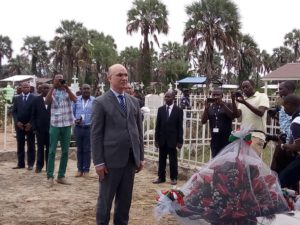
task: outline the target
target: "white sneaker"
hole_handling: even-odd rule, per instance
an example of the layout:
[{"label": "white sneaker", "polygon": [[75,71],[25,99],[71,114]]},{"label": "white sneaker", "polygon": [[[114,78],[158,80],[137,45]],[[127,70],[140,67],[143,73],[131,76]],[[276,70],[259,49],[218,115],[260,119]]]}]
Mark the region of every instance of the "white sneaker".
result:
[{"label": "white sneaker", "polygon": [[47,186],[50,188],[52,188],[54,184],[54,182],[53,178],[48,178],[47,182]]}]

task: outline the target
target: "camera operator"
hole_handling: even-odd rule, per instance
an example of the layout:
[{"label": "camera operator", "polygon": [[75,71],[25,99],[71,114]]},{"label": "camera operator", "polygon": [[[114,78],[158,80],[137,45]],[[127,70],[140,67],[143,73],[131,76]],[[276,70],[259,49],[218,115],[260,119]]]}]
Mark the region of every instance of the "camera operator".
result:
[{"label": "camera operator", "polygon": [[[266,94],[255,91],[255,85],[254,81],[250,80],[242,81],[242,90],[246,98],[238,92],[232,92],[232,100],[233,112],[235,117],[241,117],[241,127],[248,128],[254,130],[259,130],[265,132],[266,130],[266,118],[267,114],[266,112],[269,107],[269,100]],[[260,157],[262,151],[265,137],[264,134],[257,132],[252,132],[252,147]],[[237,108],[236,101],[240,103]]]},{"label": "camera operator", "polygon": [[[285,143],[289,143],[289,141],[291,134],[290,125],[291,127],[291,116],[288,115],[284,110],[284,108],[279,105],[275,106],[277,107],[268,110],[268,115],[273,118],[278,120],[280,128],[280,133],[281,137],[286,135],[286,138]],[[279,174],[290,162],[294,160],[295,157],[292,156],[284,151],[281,151],[281,149],[280,145],[277,145],[274,153],[271,165],[271,169],[275,171]],[[279,84],[279,95],[282,100],[287,96],[294,93],[295,89],[295,85],[294,82],[290,81],[286,81]]]},{"label": "camera operator", "polygon": [[203,113],[201,122],[204,124],[209,121],[211,137],[211,149],[212,157],[215,157],[220,151],[220,150],[230,143],[228,140],[232,130],[232,122],[234,118],[232,110],[232,104],[226,103],[222,100],[223,96],[223,93],[221,89],[214,89],[212,92],[212,98],[208,98],[205,102],[205,108]]},{"label": "camera operator", "polygon": [[67,85],[65,80],[63,79],[63,75],[59,74],[55,76],[53,82],[53,86],[48,93],[45,100],[45,104],[51,104],[50,129],[49,136],[50,134],[50,144],[49,151],[47,172],[48,184],[49,187],[52,187],[54,182],[53,179],[56,149],[58,140],[60,140],[61,146],[61,157],[57,180],[58,183],[65,184],[69,184],[65,178],[65,174],[67,165],[68,157],[68,153],[71,135],[71,126],[74,123],[72,111],[72,100],[74,103],[77,99],[75,95],[71,91]]},{"label": "camera operator", "polygon": [[300,141],[300,98],[293,94],[285,96],[283,104],[285,112],[289,115],[292,116],[292,120],[290,128],[291,130],[291,134],[289,144],[281,144],[281,149],[289,154],[296,156],[294,160],[289,164],[287,166],[279,175],[279,179],[282,187],[289,187],[294,184],[299,182],[300,178]]}]

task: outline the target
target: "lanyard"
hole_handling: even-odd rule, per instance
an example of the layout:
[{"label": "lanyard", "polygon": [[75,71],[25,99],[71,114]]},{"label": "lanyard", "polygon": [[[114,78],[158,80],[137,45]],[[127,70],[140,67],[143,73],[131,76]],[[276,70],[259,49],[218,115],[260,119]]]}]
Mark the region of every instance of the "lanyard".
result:
[{"label": "lanyard", "polygon": [[86,109],[90,99],[86,99],[88,100],[86,102],[82,97],[82,110],[85,114],[86,110]]}]

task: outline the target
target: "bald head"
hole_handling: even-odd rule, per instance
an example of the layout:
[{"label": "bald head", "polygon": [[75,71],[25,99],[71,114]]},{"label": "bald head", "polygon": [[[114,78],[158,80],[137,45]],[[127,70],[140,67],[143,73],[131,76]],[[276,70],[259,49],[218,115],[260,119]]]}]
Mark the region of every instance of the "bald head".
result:
[{"label": "bald head", "polygon": [[108,71],[108,75],[107,76],[110,83],[111,88],[116,92],[122,94],[126,90],[128,82],[128,76],[126,68],[123,65],[119,64],[115,64],[111,66]]},{"label": "bald head", "polygon": [[115,64],[110,67],[109,68],[108,72],[108,76],[116,75],[120,73],[127,74],[127,70],[126,69],[123,65],[119,64]]},{"label": "bald head", "polygon": [[300,99],[297,95],[293,94],[289,94],[291,95],[287,95],[284,99],[283,104],[284,109],[287,114],[291,116],[292,115],[299,109],[300,105]]}]

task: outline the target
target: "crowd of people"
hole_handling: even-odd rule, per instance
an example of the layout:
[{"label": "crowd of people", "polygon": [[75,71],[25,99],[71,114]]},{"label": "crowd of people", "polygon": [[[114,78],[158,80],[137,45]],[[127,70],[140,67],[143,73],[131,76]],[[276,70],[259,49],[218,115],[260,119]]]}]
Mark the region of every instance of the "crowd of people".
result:
[{"label": "crowd of people", "polygon": [[[67,166],[72,127],[74,126],[77,148],[77,169],[76,177],[89,177],[92,159],[99,179],[99,193],[96,217],[97,224],[109,224],[112,202],[115,201],[114,224],[128,224],[135,174],[143,169],[144,163],[144,146],[141,109],[143,102],[133,96],[132,88],[128,83],[128,76],[126,68],[120,64],[115,64],[109,68],[107,78],[110,84],[110,90],[95,98],[91,94],[91,87],[87,84],[82,85],[80,94],[76,95],[71,91],[60,73],[54,76],[53,85],[43,84],[39,86],[39,95],[32,94],[28,83],[22,83],[20,93],[14,97],[12,110],[16,133],[17,145],[17,165],[12,169],[21,169],[26,167],[25,158],[25,140],[27,144],[27,170],[33,170],[36,155],[35,173],[40,173],[46,164],[47,183],[50,188],[54,185],[55,156],[58,142],[60,142],[61,150],[60,163],[56,183],[70,185],[65,176]],[[282,101],[276,112],[271,113],[269,100],[266,94],[255,91],[255,83],[251,80],[245,80],[241,86],[241,91],[231,92],[231,103],[223,102],[223,90],[218,88],[211,91],[211,98],[206,99],[201,120],[202,124],[209,122],[211,137],[211,151],[212,157],[216,157],[223,148],[229,144],[228,140],[232,130],[232,123],[235,118],[240,118],[242,127],[249,129],[252,134],[252,148],[261,156],[265,139],[267,114],[278,119],[281,133],[286,134],[286,144],[279,137],[271,168],[279,174],[279,179],[282,186],[299,190],[300,175],[298,171],[300,164],[298,153],[300,149],[300,98],[294,94],[295,84],[289,81],[282,82],[279,87],[279,94]],[[176,95],[171,90],[165,93],[165,104],[158,109],[155,130],[155,147],[159,148],[158,177],[152,182],[156,184],[166,182],[166,172],[167,158],[169,158],[171,185],[176,185],[178,176],[177,149],[181,148],[184,142],[183,131],[183,110],[191,109],[189,90],[183,90],[184,95],[178,107],[174,101]],[[35,137],[37,141],[37,155],[35,149]]]}]

